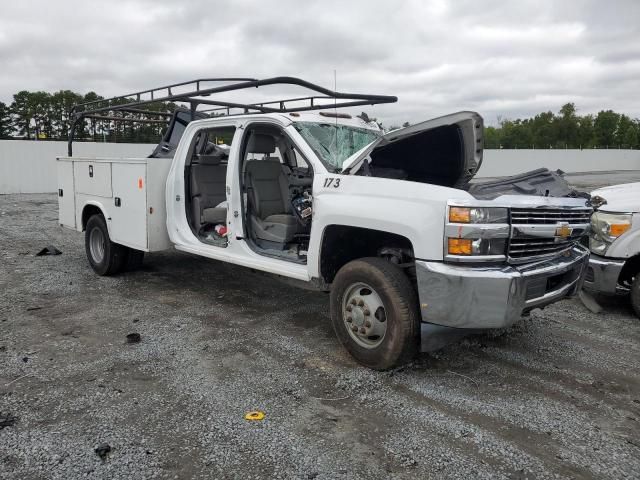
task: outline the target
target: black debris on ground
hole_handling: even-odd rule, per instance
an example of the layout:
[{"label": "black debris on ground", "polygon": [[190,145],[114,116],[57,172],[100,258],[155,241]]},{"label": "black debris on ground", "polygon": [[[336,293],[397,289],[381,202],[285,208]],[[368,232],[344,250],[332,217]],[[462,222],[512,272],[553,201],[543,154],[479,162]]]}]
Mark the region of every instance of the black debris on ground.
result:
[{"label": "black debris on ground", "polygon": [[111,446],[107,443],[100,443],[94,450],[97,456],[98,455],[104,462],[108,456],[111,451]]},{"label": "black debris on ground", "polygon": [[50,245],[40,250],[37,254],[36,252],[36,256],[57,255],[63,254],[62,253],[62,252],[54,246]]},{"label": "black debris on ground", "polygon": [[5,427],[9,427],[14,425],[17,419],[16,417],[9,413],[6,413],[0,412],[0,430],[4,429]]},{"label": "black debris on ground", "polygon": [[135,333],[131,333],[126,336],[126,343],[132,344],[141,342],[141,336],[139,333],[133,332]]}]

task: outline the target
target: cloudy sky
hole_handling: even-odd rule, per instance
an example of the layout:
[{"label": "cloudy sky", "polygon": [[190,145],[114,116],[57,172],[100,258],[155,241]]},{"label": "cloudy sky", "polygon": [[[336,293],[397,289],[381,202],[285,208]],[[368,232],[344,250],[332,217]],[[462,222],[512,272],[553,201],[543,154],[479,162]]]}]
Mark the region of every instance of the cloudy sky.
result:
[{"label": "cloudy sky", "polygon": [[464,108],[479,111],[491,125],[499,118],[514,118],[548,110],[557,111],[564,102],[575,102],[581,114],[610,108],[640,118],[640,0],[559,1],[527,0],[300,1],[243,0],[219,2],[200,0],[187,1],[151,0],[110,1],[76,0],[24,0],[3,2],[0,19],[0,100],[7,102],[19,90],[48,90],[69,89],[84,93],[93,90],[103,95],[114,95],[194,78],[218,76],[247,76],[261,78],[282,75],[298,76],[332,88],[336,69],[338,90],[397,95],[400,102],[366,109],[388,126],[406,121],[414,122]]}]

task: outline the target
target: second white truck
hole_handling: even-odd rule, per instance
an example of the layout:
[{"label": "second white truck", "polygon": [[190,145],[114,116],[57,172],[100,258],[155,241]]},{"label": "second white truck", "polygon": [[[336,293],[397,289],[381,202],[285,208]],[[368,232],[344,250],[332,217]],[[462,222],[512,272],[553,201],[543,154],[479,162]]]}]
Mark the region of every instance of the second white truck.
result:
[{"label": "second white truck", "polygon": [[[72,128],[69,157],[58,158],[60,225],[84,232],[88,261],[98,275],[110,275],[139,264],[144,253],[173,248],[206,258],[242,265],[292,279],[330,293],[331,318],[338,338],[358,362],[375,369],[387,369],[407,361],[418,351],[436,348],[447,338],[471,331],[507,327],[532,310],[573,295],[581,288],[590,252],[579,244],[588,230],[592,210],[586,197],[572,191],[558,175],[544,170],[485,184],[471,183],[482,162],[483,119],[475,112],[459,112],[385,134],[375,124],[338,112],[337,108],[396,101],[395,97],[339,93],[288,76],[271,79],[209,79],[179,84],[188,91],[177,94],[175,85],[78,106],[76,124],[87,118],[122,119],[157,101],[185,102],[188,108],[174,112],[163,139],[150,158],[82,158],[71,156]],[[312,96],[262,103],[242,103],[218,100],[220,94],[276,84],[294,85],[312,90]],[[224,109],[225,116],[203,112],[202,106]]]},{"label": "second white truck", "polygon": [[596,209],[591,220],[592,226],[589,241],[591,253],[589,264],[585,278],[584,289],[597,294],[628,296],[636,315],[640,318],[640,183],[629,183],[601,188],[592,192],[592,202]]}]

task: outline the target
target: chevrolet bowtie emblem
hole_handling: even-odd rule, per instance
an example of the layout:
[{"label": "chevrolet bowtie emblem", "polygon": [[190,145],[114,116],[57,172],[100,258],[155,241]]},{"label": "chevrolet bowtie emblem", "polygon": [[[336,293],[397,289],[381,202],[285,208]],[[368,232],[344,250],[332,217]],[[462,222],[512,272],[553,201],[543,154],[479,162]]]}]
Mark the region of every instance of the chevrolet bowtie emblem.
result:
[{"label": "chevrolet bowtie emblem", "polygon": [[555,229],[555,237],[559,239],[566,239],[572,234],[573,230],[573,228],[568,226],[567,224],[562,224]]}]

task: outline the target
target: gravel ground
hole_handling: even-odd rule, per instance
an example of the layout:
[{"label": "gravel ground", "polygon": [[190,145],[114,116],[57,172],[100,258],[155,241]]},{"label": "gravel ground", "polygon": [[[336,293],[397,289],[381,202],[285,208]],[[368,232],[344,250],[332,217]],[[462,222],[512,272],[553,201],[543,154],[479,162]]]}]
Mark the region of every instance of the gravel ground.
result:
[{"label": "gravel ground", "polygon": [[[0,478],[299,478],[303,479],[356,478],[639,478],[640,468],[640,323],[624,300],[610,301],[599,316],[586,310],[577,300],[564,301],[532,315],[508,330],[470,337],[395,371],[380,373],[358,367],[338,344],[330,327],[327,295],[298,289],[242,268],[174,252],[149,255],[142,270],[106,279],[93,274],[85,258],[82,234],[57,227],[57,203],[54,195],[13,195],[0,197]],[[33,255],[49,243],[59,247],[63,255],[39,257]],[[245,421],[244,413],[258,409],[267,412],[264,421]],[[112,447],[103,460],[93,451],[102,442]],[[139,332],[141,343],[126,344],[126,334]],[[7,413],[15,418],[13,425],[1,428]]]}]

